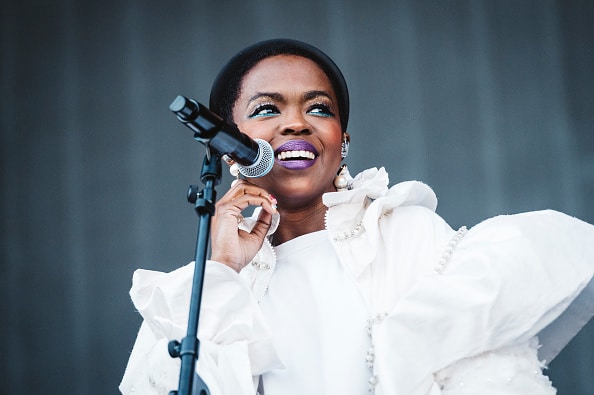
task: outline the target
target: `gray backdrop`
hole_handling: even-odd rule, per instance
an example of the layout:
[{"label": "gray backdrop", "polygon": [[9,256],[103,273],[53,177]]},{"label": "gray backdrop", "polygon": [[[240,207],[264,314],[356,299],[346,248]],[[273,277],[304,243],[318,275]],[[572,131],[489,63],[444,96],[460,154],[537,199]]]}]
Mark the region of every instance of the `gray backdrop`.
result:
[{"label": "gray backdrop", "polygon": [[[590,1],[298,1],[80,1],[70,0],[36,1],[2,1],[0,22],[1,217],[0,325],[2,340],[0,361],[1,393],[49,393],[104,394],[115,393],[140,321],[127,295],[133,270],[140,267],[169,271],[193,258],[197,218],[185,198],[187,185],[197,182],[204,150],[167,109],[176,94],[185,94],[207,103],[211,79],[225,60],[239,49],[258,40],[275,37],[290,37],[308,41],[327,51],[343,69],[352,91],[350,168],[354,173],[370,166],[386,166],[393,182],[416,178],[432,185],[440,199],[439,213],[455,227],[499,214],[553,207],[594,223],[594,136],[592,128],[594,115],[594,3]],[[594,323],[590,324],[549,368],[561,394],[594,394]]]}]

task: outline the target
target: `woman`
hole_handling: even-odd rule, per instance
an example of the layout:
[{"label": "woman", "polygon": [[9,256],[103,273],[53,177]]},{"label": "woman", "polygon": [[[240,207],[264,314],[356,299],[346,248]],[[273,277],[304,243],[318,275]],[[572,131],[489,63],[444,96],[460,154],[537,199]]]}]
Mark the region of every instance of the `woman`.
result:
[{"label": "woman", "polygon": [[[236,124],[246,134],[269,141],[276,153],[276,162],[271,172],[262,178],[237,181],[218,202],[212,228],[212,255],[207,264],[199,332],[201,344],[198,372],[213,394],[345,394],[532,394],[555,394],[555,390],[541,370],[558,349],[538,356],[539,338],[586,287],[594,272],[594,227],[551,210],[490,219],[469,230],[453,230],[435,213],[436,197],[430,188],[419,182],[404,182],[388,188],[388,177],[383,169],[370,169],[352,178],[340,164],[348,152],[348,92],[343,76],[332,60],[318,49],[294,40],[270,40],[250,46],[232,58],[216,79],[211,94],[210,109]],[[167,341],[184,337],[193,267],[192,263],[171,273],[136,271],[131,295],[144,320],[120,388],[123,393],[164,393],[177,387],[180,362],[167,356]],[[574,333],[555,334],[554,344],[565,344]],[[243,209],[258,207],[251,219],[241,217]],[[581,309],[580,316],[589,318],[593,312]]]}]

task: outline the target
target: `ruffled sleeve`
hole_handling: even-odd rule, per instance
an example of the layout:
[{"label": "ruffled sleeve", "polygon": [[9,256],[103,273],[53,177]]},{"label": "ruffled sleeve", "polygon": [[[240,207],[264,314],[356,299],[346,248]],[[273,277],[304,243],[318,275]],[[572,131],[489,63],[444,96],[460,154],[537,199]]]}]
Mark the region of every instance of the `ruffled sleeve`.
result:
[{"label": "ruffled sleeve", "polygon": [[[279,367],[280,363],[272,345],[269,331],[249,288],[233,270],[220,263],[209,261],[206,266],[198,335],[200,342],[200,354],[197,367],[198,372],[213,394],[255,394],[254,377],[271,368]],[[180,340],[185,337],[194,267],[192,263],[170,273],[141,270],[135,272],[130,293],[134,304],[144,319],[120,387],[123,394],[165,394],[178,387],[180,360],[169,357],[166,346],[170,340]]]},{"label": "ruffled sleeve", "polygon": [[456,361],[505,346],[526,342],[557,318],[586,286],[594,274],[594,226],[554,211],[544,211],[492,218],[472,228],[459,243],[443,273],[424,276],[399,302],[379,329],[377,355],[382,394],[427,394],[435,384],[433,374]]},{"label": "ruffled sleeve", "polygon": [[352,182],[352,189],[346,191],[327,193],[323,195],[323,202],[328,208],[326,216],[326,226],[333,241],[335,249],[347,271],[357,278],[365,271],[376,258],[378,251],[384,241],[378,223],[380,219],[398,207],[419,206],[434,212],[437,205],[437,199],[431,188],[421,182],[415,181],[402,182],[388,189],[389,178],[384,168],[372,168],[359,173]]}]

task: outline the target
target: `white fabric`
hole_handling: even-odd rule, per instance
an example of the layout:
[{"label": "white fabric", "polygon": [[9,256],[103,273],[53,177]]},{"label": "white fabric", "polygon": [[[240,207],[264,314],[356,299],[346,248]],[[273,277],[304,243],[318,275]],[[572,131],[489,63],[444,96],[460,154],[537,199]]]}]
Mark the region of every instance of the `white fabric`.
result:
[{"label": "white fabric", "polygon": [[263,374],[263,381],[266,394],[300,395],[305,394],[331,394],[358,395],[366,392],[369,372],[365,362],[365,355],[369,346],[365,327],[368,311],[355,283],[342,268],[328,240],[326,230],[299,237],[276,248],[277,266],[267,294],[260,303],[264,315],[270,324],[279,356],[286,367]]},{"label": "white fabric", "polygon": [[565,310],[561,316],[539,333],[539,337],[542,342],[542,347],[539,348],[538,353],[539,357],[546,361],[552,361],[569,342],[588,322],[591,318],[594,311],[594,278],[592,278],[577,298],[573,300],[569,307]]},{"label": "white fabric", "polygon": [[506,347],[462,360],[439,372],[436,376],[436,381],[442,389],[442,395],[528,395],[554,395],[556,392],[547,377],[541,374],[542,365],[538,360],[536,339],[521,346]]},{"label": "white fabric", "polygon": [[[201,347],[198,370],[213,394],[254,394],[258,376],[263,374],[265,395],[289,394],[292,388],[301,389],[301,393],[361,393],[367,389],[362,376],[377,374],[376,394],[460,395],[471,392],[457,392],[455,383],[463,383],[467,391],[484,394],[521,393],[526,380],[535,388],[530,394],[550,394],[552,389],[541,373],[529,379],[524,368],[540,366],[534,351],[535,336],[561,315],[592,278],[594,271],[594,227],[553,210],[492,218],[471,229],[457,245],[447,247],[455,232],[435,213],[436,199],[430,188],[420,182],[406,182],[387,189],[388,177],[384,170],[370,169],[355,177],[353,190],[325,195],[327,231],[305,236],[275,249],[266,241],[254,261],[239,274],[216,262],[207,262],[199,335]],[[184,336],[193,264],[169,273],[136,271],[131,296],[144,321],[120,387],[122,393],[163,394],[177,387],[178,362],[166,355],[167,339],[180,339]],[[509,366],[509,361],[515,361],[517,379],[500,384],[510,392],[487,391],[489,380],[509,378],[507,374],[493,375],[492,367]],[[375,358],[373,372],[364,365],[365,349],[370,339],[361,320],[364,312],[368,318],[380,317],[372,329]],[[453,251],[441,275],[433,270],[449,249]],[[318,246],[306,252],[294,252],[310,241]],[[331,309],[336,309],[333,320],[325,321]]]}]

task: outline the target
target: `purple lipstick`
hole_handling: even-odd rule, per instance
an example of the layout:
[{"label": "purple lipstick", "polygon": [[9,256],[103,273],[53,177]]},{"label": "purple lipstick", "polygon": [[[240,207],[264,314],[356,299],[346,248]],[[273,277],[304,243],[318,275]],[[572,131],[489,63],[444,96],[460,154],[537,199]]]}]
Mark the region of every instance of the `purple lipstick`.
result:
[{"label": "purple lipstick", "polygon": [[304,140],[290,140],[278,147],[275,154],[276,163],[290,170],[299,170],[307,168],[313,165],[319,154],[313,145]]}]

